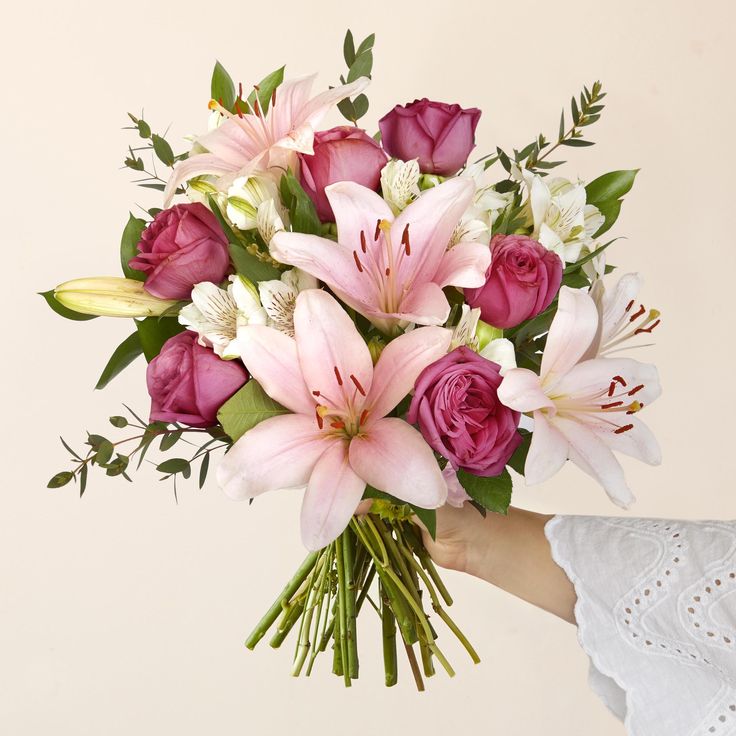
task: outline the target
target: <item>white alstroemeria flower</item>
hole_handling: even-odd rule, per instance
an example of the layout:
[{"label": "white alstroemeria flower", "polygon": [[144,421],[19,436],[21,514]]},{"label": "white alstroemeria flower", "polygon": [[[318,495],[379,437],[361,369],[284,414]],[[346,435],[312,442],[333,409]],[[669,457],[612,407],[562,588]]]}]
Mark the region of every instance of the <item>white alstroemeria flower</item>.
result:
[{"label": "white alstroemeria flower", "polygon": [[274,202],[277,211],[282,220],[285,215],[280,210],[280,202],[277,184],[273,176],[265,173],[260,173],[237,178],[227,192],[227,204],[226,213],[231,222],[240,230],[250,230],[258,228],[258,213],[260,205],[270,200]]},{"label": "white alstroemeria flower", "polygon": [[420,192],[419,183],[420,171],[417,159],[403,162],[392,158],[383,168],[381,172],[381,188],[383,197],[393,211],[397,215],[419,196]]},{"label": "white alstroemeria flower", "polygon": [[[477,332],[481,310],[477,308],[472,309],[465,303],[462,307],[461,317],[453,332],[450,347],[450,351],[462,346],[466,346],[477,352],[483,357],[498,364],[501,368],[500,372],[502,377],[508,369],[517,368],[514,345],[510,340],[501,337],[492,339],[482,348]],[[495,334],[501,334],[499,330]]]},{"label": "white alstroemeria flower", "polygon": [[199,343],[204,346],[212,347],[215,353],[224,359],[238,358],[237,339],[239,331],[248,325],[267,325],[268,317],[258,298],[258,294],[252,283],[240,276],[230,276],[228,288],[224,290],[212,282],[204,282],[196,284],[192,292],[192,303],[181,309],[178,322],[199,334]]},{"label": "white alstroemeria flower", "polygon": [[593,242],[592,237],[603,223],[604,219],[600,212],[595,206],[587,204],[585,186],[583,182],[574,182],[561,178],[553,178],[549,180],[525,170],[519,170],[527,190],[527,203],[528,214],[533,229],[531,235],[547,248],[557,253],[564,262],[575,262],[580,256],[582,249],[586,247],[592,249]]},{"label": "white alstroemeria flower", "polygon": [[274,199],[269,199],[259,204],[257,209],[256,220],[258,231],[267,247],[274,235],[278,232],[284,230],[284,223],[279,213]]},{"label": "white alstroemeria flower", "polygon": [[261,302],[268,317],[268,325],[294,338],[294,329],[293,316],[298,294],[303,290],[318,288],[318,280],[300,269],[295,268],[284,272],[279,280],[259,281],[258,288]]},{"label": "white alstroemeria flower", "polygon": [[216,189],[213,183],[213,177],[204,176],[197,177],[189,181],[185,194],[191,203],[200,203],[209,208],[209,196],[213,197],[222,208],[225,204],[224,195]]}]

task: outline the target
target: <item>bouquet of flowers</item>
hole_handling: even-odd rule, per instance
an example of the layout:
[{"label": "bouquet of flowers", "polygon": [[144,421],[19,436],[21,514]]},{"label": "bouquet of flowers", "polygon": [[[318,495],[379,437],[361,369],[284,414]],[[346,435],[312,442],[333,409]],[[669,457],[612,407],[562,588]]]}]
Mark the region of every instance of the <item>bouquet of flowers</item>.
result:
[{"label": "bouquet of flowers", "polygon": [[[661,393],[656,369],[619,353],[659,324],[659,313],[638,303],[640,278],[630,273],[608,288],[605,233],[614,225],[637,171],[617,169],[588,183],[552,176],[560,150],[593,145],[583,134],[601,115],[604,95],[598,81],[574,98],[553,139],[540,135],[522,148],[496,151],[469,164],[481,110],[422,99],[395,107],[382,117],[373,137],[357,124],[367,113],[374,35],[357,44],[348,31],[343,48],[347,70],[338,85],[312,96],[313,77],[285,81],[283,66],[245,92],[218,62],[212,76],[208,128],[180,154],[141,117],[129,115],[138,144],[130,147],[124,165],[141,175],[137,184],[163,193],[163,206],[130,215],[121,240],[122,277],[73,279],[42,295],[54,311],[74,321],[102,316],[133,318],[134,331],[113,353],[96,386],[100,389],[141,354],[145,357],[151,406],[147,421],[133,412],[109,418],[114,428],[133,430],[120,441],[89,433],[82,453],[61,439],[74,464],[51,479],[52,489],[76,481],[84,494],[90,467],[127,479],[155,442],[161,452],[196,446],[155,465],[164,478],[187,479],[195,469],[203,486],[213,455],[220,456],[216,481],[230,498],[252,500],[267,490],[301,489],[301,536],[309,554],[245,643],[251,649],[272,629],[271,646],[278,647],[293,630],[296,650],[292,674],[310,673],[319,653],[332,648],[332,669],[348,686],[358,675],[358,614],[371,608],[380,617],[386,685],[397,683],[397,641],[406,654],[417,688],[439,666],[452,676],[453,669],[439,645],[439,628],[455,635],[476,663],[479,656],[446,611],[452,601],[422,542],[435,532],[437,507],[472,503],[480,513],[506,513],[512,495],[512,471],[534,485],[552,476],[569,460],[598,481],[616,504],[627,506],[633,499],[614,451],[658,464],[660,449],[638,414]],[[322,130],[319,124],[335,106],[351,124]]]}]

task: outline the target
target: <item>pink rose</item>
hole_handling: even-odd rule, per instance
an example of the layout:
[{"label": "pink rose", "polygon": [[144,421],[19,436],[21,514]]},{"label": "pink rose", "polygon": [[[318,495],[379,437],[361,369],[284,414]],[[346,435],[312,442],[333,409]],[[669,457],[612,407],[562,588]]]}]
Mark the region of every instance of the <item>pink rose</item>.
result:
[{"label": "pink rose", "polygon": [[158,356],[153,359],[148,366],[146,375],[148,391],[152,401],[149,421],[177,422],[195,427],[208,427],[217,424],[217,411],[233,394],[247,382],[249,375],[240,362],[221,360],[211,349],[198,345],[196,332],[185,331],[167,340]]},{"label": "pink rose", "polygon": [[339,126],[329,130],[316,133],[314,137],[313,155],[299,154],[301,165],[300,181],[302,186],[314,203],[320,220],[324,222],[334,222],[334,215],[324,190],[331,184],[342,181],[352,181],[374,190],[378,188],[381,171],[387,161],[387,157],[380,145],[363,130],[352,126]]},{"label": "pink rose", "polygon": [[471,306],[480,308],[482,319],[497,328],[506,329],[514,327],[544,311],[552,302],[559,290],[562,278],[563,265],[559,256],[528,236],[496,234],[491,241],[492,261],[486,275],[486,283],[482,287],[464,290],[466,300]]},{"label": "pink rose", "polygon": [[411,423],[418,423],[421,433],[429,445],[448,460],[454,469],[461,469],[478,476],[494,476],[501,473],[522,439],[517,430],[521,414],[504,406],[498,399],[497,390],[502,380],[499,365],[482,357],[467,347],[460,347],[424,369],[417,380],[407,419]]},{"label": "pink rose", "polygon": [[201,203],[175,205],[159,213],[143,232],[138,247],[138,255],[128,262],[131,268],[145,272],[147,276],[144,287],[152,295],[165,299],[188,299],[195,284],[205,281],[217,283],[223,280],[229,269],[230,264],[227,239],[214,215]]},{"label": "pink rose", "polygon": [[425,98],[403,106],[397,105],[379,121],[383,147],[390,156],[406,161],[417,159],[422,172],[447,176],[454,174],[465,164],[474,144],[475,131],[482,112],[476,108],[463,109],[459,105],[435,102]]}]

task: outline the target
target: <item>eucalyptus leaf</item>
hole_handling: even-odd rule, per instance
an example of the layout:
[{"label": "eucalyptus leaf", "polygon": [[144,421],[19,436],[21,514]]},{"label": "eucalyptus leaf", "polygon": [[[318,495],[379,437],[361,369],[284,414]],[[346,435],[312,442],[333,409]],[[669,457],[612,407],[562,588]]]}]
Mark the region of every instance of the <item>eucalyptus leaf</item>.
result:
[{"label": "eucalyptus leaf", "polygon": [[349,84],[362,77],[370,77],[371,71],[372,71],[373,59],[372,51],[368,50],[357,56],[355,61],[351,66],[347,78],[347,83]]},{"label": "eucalyptus leaf", "polygon": [[241,436],[261,422],[269,418],[287,413],[288,411],[268,396],[262,388],[255,380],[251,379],[220,408],[217,417],[224,430],[233,441],[237,441]]},{"label": "eucalyptus leaf", "polygon": [[69,483],[74,477],[72,472],[68,471],[62,471],[53,476],[49,481],[46,488],[53,488],[53,489],[62,487]]},{"label": "eucalyptus leaf", "polygon": [[175,159],[173,151],[170,145],[162,136],[155,134],[151,136],[154,151],[159,160],[167,166],[173,166]]},{"label": "eucalyptus leaf", "polygon": [[349,28],[346,33],[343,45],[343,55],[348,68],[355,62],[356,54],[353,35]]},{"label": "eucalyptus leaf", "polygon": [[171,474],[181,473],[188,478],[191,471],[190,463],[186,459],[180,458],[171,458],[157,465],[156,470],[162,473]]}]

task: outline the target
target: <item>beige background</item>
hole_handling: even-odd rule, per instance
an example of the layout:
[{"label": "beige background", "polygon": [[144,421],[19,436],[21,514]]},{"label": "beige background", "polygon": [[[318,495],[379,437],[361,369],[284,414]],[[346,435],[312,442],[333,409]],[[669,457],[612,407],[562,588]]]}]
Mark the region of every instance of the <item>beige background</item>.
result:
[{"label": "beige background", "polygon": [[[250,507],[229,502],[211,482],[204,492],[182,486],[177,506],[168,486],[146,471],[131,485],[94,476],[82,502],[72,487],[48,492],[44,483],[66,463],[57,434],[80,446],[84,428],[102,432],[122,401],[147,411],[142,362],[100,394],[91,390],[109,352],[130,330],[124,322],[70,323],[54,317],[34,292],[74,276],[118,273],[117,246],[128,208],[137,202],[153,206],[157,198],[131,186],[119,167],[127,142],[125,112],[144,109],[158,130],[173,122],[172,139],[205,128],[210,68],[217,57],[244,82],[253,82],[284,61],[293,75],[319,70],[325,86],[340,72],[343,29],[378,33],[369,129],[390,105],[423,96],[482,107],[478,152],[524,144],[542,127],[554,135],[561,105],[584,84],[601,77],[609,91],[604,119],[590,131],[598,146],[571,154],[565,173],[589,178],[615,168],[643,167],[614,233],[627,235],[611,255],[617,263],[647,275],[646,301],[664,312],[664,325],[649,356],[659,364],[666,393],[645,417],[661,438],[666,461],[660,470],[627,463],[639,515],[736,518],[732,317],[736,260],[733,235],[734,101],[733,5],[728,0],[564,3],[471,1],[410,3],[386,2],[142,2],[18,3],[3,12],[2,71],[2,239],[3,243],[2,486],[0,493],[0,733],[10,736],[240,733],[369,734],[416,730],[521,734],[622,734],[622,728],[586,688],[586,658],[578,649],[573,628],[473,580],[447,574],[458,600],[454,612],[484,657],[474,669],[452,648],[459,675],[451,682],[439,674],[421,697],[406,678],[393,691],[381,688],[378,631],[368,616],[361,640],[364,676],[350,692],[321,668],[311,680],[289,678],[290,647],[247,653],[241,641],[302,555],[297,532],[298,497],[275,494]],[[517,503],[548,512],[615,514],[601,490],[572,467],[541,488],[518,490]]]}]

